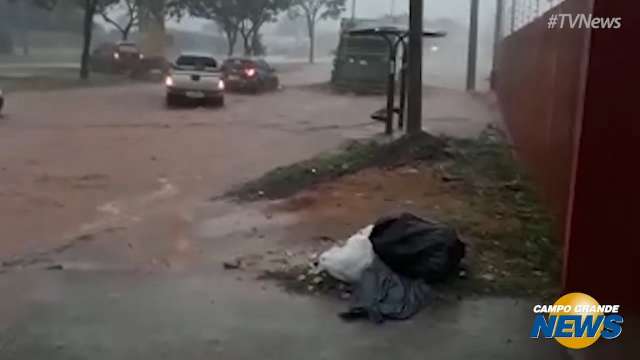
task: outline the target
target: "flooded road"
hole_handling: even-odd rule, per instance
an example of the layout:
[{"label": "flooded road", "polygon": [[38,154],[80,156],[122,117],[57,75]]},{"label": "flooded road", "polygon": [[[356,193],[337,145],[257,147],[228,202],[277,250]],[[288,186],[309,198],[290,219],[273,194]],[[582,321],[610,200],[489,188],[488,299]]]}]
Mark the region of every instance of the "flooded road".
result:
[{"label": "flooded road", "polygon": [[[369,120],[369,115],[384,105],[384,98],[334,94],[305,85],[330,77],[326,65],[300,66],[281,74],[284,90],[257,96],[229,94],[226,108],[182,108],[167,110],[163,104],[163,87],[156,84],[9,94],[4,117],[0,121],[0,224],[5,232],[0,247],[0,260],[6,261],[63,246],[78,237],[89,236],[109,228],[127,227],[146,221],[150,213],[165,207],[176,213],[210,197],[220,195],[234,185],[256,177],[274,167],[291,163],[334,148],[348,139],[370,137],[382,131],[382,125]],[[474,136],[492,119],[492,110],[485,100],[453,91],[432,89],[425,95],[425,127],[431,131],[461,136]]]},{"label": "flooded road", "polygon": [[[336,147],[349,139],[369,138],[382,132],[382,125],[369,120],[369,114],[383,106],[384,98],[334,94],[307,86],[329,77],[321,67],[304,67],[282,74],[283,91],[255,96],[229,94],[224,109],[186,108],[167,110],[163,104],[163,87],[153,84],[47,92],[11,94],[6,116],[0,120],[0,225],[4,231],[0,243],[0,359],[238,359],[255,358],[274,359],[421,358],[426,357],[459,359],[538,358],[545,353],[549,359],[564,358],[555,348],[539,348],[527,340],[528,305],[513,299],[472,299],[430,310],[411,321],[379,328],[366,324],[345,325],[334,315],[345,305],[326,299],[293,296],[270,283],[258,282],[253,276],[224,270],[221,262],[239,255],[287,246],[293,237],[313,236],[305,231],[287,233],[299,219],[296,213],[271,214],[263,204],[243,205],[228,203],[219,197],[228,190],[275,167],[302,160]],[[425,93],[425,127],[430,131],[457,136],[475,136],[496,116],[485,98],[434,88]],[[496,321],[486,323],[487,314]]]}]

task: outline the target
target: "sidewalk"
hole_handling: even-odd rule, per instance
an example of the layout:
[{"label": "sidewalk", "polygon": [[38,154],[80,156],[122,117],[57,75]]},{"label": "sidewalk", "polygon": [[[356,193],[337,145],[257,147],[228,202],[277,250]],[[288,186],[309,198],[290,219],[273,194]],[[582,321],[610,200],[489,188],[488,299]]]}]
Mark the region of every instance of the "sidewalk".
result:
[{"label": "sidewalk", "polygon": [[[411,321],[378,326],[367,323],[344,324],[336,315],[345,305],[321,299],[288,295],[271,286],[264,287],[248,279],[241,281],[233,277],[207,272],[183,274],[146,274],[123,272],[70,272],[24,273],[10,277],[0,277],[0,290],[4,295],[9,291],[20,294],[11,304],[23,310],[13,312],[3,294],[0,331],[0,354],[3,359],[57,360],[68,359],[136,359],[296,359],[449,359],[453,360],[540,359],[568,359],[564,349],[553,341],[534,341],[527,338],[531,319],[529,304],[523,300],[499,298],[469,299],[452,304],[442,304],[424,311]],[[7,327],[7,320],[13,320],[13,326]]]}]

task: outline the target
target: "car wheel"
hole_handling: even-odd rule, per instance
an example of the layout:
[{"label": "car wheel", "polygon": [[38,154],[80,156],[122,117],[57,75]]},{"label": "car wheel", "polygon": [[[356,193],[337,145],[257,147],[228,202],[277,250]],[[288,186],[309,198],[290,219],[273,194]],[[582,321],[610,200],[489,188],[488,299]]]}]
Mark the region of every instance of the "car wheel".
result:
[{"label": "car wheel", "polygon": [[225,103],[224,97],[215,97],[217,98],[212,98],[210,101],[211,104],[216,107],[223,107]]},{"label": "car wheel", "polygon": [[176,106],[177,102],[177,100],[176,96],[171,94],[167,94],[166,97],[165,102],[167,107],[171,108]]},{"label": "car wheel", "polygon": [[254,94],[258,94],[264,90],[264,82],[261,80],[257,81],[256,81],[252,89],[252,93]]}]

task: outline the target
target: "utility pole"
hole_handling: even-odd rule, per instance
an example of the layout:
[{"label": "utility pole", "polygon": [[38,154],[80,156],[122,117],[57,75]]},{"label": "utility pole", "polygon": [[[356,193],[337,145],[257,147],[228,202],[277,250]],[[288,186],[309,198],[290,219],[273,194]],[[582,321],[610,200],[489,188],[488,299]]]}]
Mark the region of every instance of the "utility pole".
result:
[{"label": "utility pole", "polygon": [[356,0],[352,0],[351,18],[353,20],[355,19],[356,15]]},{"label": "utility pole", "polygon": [[407,129],[409,135],[414,135],[422,132],[422,71],[423,49],[423,19],[424,9],[423,0],[410,0],[409,50],[408,71],[408,110]]},{"label": "utility pole", "polygon": [[476,87],[476,83],[478,39],[478,26],[479,0],[471,0],[470,21],[469,34],[467,64],[467,76],[466,87],[467,91],[474,91]]},{"label": "utility pole", "polygon": [[497,0],[496,6],[495,25],[494,34],[493,57],[493,66],[495,69],[495,60],[497,57],[497,52],[499,44],[503,37],[503,27],[504,5],[504,0]]},{"label": "utility pole", "polygon": [[390,16],[393,20],[393,18],[395,15],[395,8],[396,2],[395,0],[391,0],[390,9]]},{"label": "utility pole", "polygon": [[511,3],[511,26],[510,33],[512,33],[515,31],[516,21],[516,9],[517,5],[516,0],[512,0]]},{"label": "utility pole", "polygon": [[498,51],[501,42],[503,38],[503,34],[504,26],[503,22],[504,16],[504,0],[497,0],[496,5],[495,23],[494,36],[493,53],[492,62],[491,81],[490,81],[492,89],[496,86],[497,67]]}]

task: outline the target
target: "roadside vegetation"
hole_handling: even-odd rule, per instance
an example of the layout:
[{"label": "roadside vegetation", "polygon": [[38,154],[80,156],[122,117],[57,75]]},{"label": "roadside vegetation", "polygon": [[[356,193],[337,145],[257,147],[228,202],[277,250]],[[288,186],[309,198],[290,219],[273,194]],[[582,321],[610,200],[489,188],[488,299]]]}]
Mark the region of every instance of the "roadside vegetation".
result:
[{"label": "roadside vegetation", "polygon": [[23,76],[9,75],[0,75],[0,87],[6,91],[14,92],[19,91],[44,91],[66,89],[80,87],[109,86],[122,84],[133,81],[124,75],[100,74],[95,74],[91,79],[85,80],[78,79],[76,74],[78,70],[74,69],[63,70],[57,69],[54,71],[46,68],[42,68],[29,74]]},{"label": "roadside vegetation", "polygon": [[313,185],[328,181],[371,167],[395,167],[415,161],[430,161],[445,160],[447,151],[447,140],[424,133],[413,137],[404,137],[394,142],[382,143],[373,140],[366,142],[351,142],[335,153],[324,154],[306,161],[275,169],[267,173],[258,179],[244,184],[227,194],[242,201],[266,199],[281,199],[295,194]]},{"label": "roadside vegetation", "polygon": [[[350,143],[338,152],[325,155],[270,171],[260,178],[232,190],[228,195],[239,201],[294,199],[297,195],[329,183],[333,189],[340,188],[341,178],[356,177],[358,182],[366,184],[368,178],[376,177],[391,188],[417,188],[414,192],[404,191],[403,195],[416,194],[412,200],[392,199],[393,190],[377,185],[357,191],[379,192],[384,194],[357,194],[368,199],[372,208],[380,205],[376,203],[375,196],[385,196],[383,207],[392,207],[396,200],[411,204],[412,209],[419,211],[421,206],[430,207],[437,201],[441,206],[428,210],[427,214],[456,228],[471,247],[466,262],[467,269],[460,272],[461,280],[446,284],[446,292],[464,295],[473,293],[515,295],[553,296],[559,287],[561,247],[559,241],[555,241],[551,219],[539,201],[534,187],[514,157],[512,149],[500,132],[489,128],[479,138],[468,140],[445,138],[424,134],[414,137],[405,137],[390,143],[368,142]],[[397,169],[411,169],[419,176],[425,176],[423,183],[411,177],[404,180],[391,180]],[[301,267],[282,272],[269,272],[269,277],[279,280],[298,279]],[[295,284],[285,284],[289,289],[306,288]],[[316,197],[321,199],[327,197],[320,189]],[[447,206],[447,202],[464,205]]]}]

